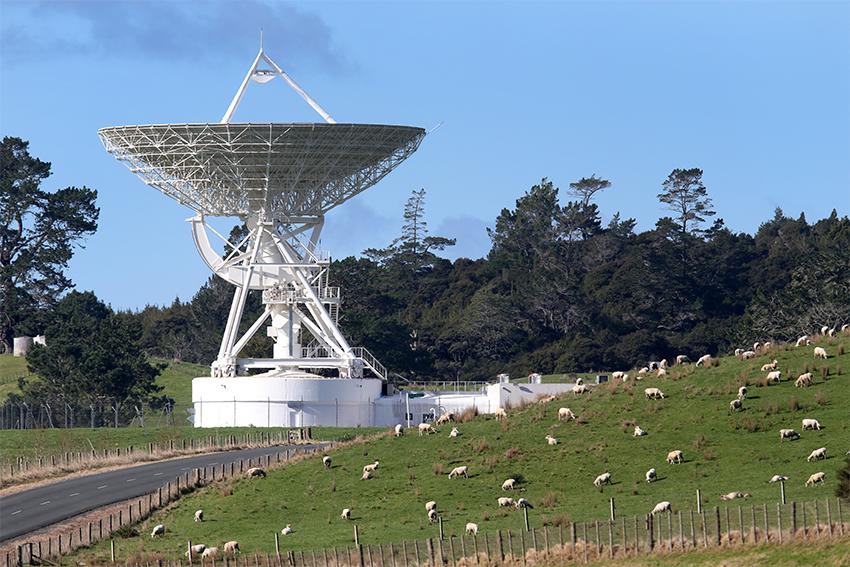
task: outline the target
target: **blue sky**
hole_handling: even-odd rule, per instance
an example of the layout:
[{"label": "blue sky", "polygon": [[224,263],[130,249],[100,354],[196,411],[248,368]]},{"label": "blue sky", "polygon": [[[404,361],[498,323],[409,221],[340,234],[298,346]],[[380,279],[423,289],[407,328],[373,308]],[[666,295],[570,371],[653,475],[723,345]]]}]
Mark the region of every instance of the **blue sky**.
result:
[{"label": "blue sky", "polygon": [[[658,218],[669,214],[656,197],[673,169],[698,167],[717,214],[732,231],[752,234],[779,208],[796,219],[803,212],[810,221],[850,211],[850,2],[275,2],[247,1],[44,2],[0,1],[0,134],[30,141],[30,154],[53,164],[45,189],[84,185],[99,190],[100,228],[74,255],[68,273],[80,290],[91,290],[118,310],[189,300],[210,274],[195,250],[186,220],[191,211],[150,188],[104,150],[96,131],[106,126],[220,121],[259,49],[262,27],[265,51],[338,122],[401,124],[433,129],[416,153],[380,183],[327,214],[322,244],[336,259],[387,246],[400,232],[404,205],[414,190],[426,189],[425,219],[431,236],[457,237],[458,245],[446,251],[446,258],[487,256],[490,243],[485,229],[544,177],[554,181],[566,203],[568,184],[596,173],[613,185],[596,198],[606,224],[615,213],[637,220],[637,231],[651,230]],[[251,84],[233,122],[321,122],[321,118],[279,78],[264,85]],[[223,219],[221,226],[228,231],[236,220]]]}]

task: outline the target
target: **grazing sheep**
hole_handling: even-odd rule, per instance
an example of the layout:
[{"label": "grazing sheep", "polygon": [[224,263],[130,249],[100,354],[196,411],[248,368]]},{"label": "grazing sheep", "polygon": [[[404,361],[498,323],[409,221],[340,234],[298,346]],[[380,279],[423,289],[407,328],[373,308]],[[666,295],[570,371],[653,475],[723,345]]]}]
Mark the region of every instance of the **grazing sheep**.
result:
[{"label": "grazing sheep", "polygon": [[253,467],[248,469],[246,473],[248,478],[261,477],[266,477],[266,472],[261,468],[257,467]]},{"label": "grazing sheep", "polygon": [[645,374],[649,372],[649,367],[642,367],[638,372],[638,374]]},{"label": "grazing sheep", "polygon": [[807,459],[807,462],[821,458],[826,459],[826,448],[822,447],[813,451]]},{"label": "grazing sheep", "polygon": [[668,367],[668,363],[666,359],[662,359],[662,360],[659,364],[659,370],[662,369],[667,369]]},{"label": "grazing sheep", "polygon": [[402,424],[397,424],[394,429],[395,437],[399,437],[403,435],[403,428]]},{"label": "grazing sheep", "polygon": [[755,358],[756,354],[754,351],[746,351],[741,354],[742,361],[743,360],[747,360]]},{"label": "grazing sheep", "polygon": [[362,475],[360,480],[368,480],[373,478],[371,471],[364,471]]},{"label": "grazing sheep", "polygon": [[420,423],[418,427],[419,436],[421,436],[433,433],[438,433],[430,423]]},{"label": "grazing sheep", "polygon": [[710,354],[706,354],[699,358],[696,363],[696,366],[707,366],[711,360],[711,358],[712,358]]},{"label": "grazing sheep", "polygon": [[667,462],[672,465],[674,462],[681,463],[684,461],[683,456],[683,452],[680,450],[675,450],[668,453],[667,458]]},{"label": "grazing sheep", "polygon": [[775,360],[771,363],[767,363],[765,364],[761,367],[761,371],[775,371],[778,365],[778,360],[774,359]]},{"label": "grazing sheep", "polygon": [[647,432],[640,427],[639,425],[635,425],[633,436],[634,437],[647,435]]},{"label": "grazing sheep", "polygon": [[369,464],[364,466],[363,469],[364,473],[367,472],[373,472],[377,469],[379,465],[379,461],[377,459],[373,464]]},{"label": "grazing sheep", "polygon": [[692,362],[688,356],[683,354],[684,355],[678,355],[676,359],[676,365],[680,365]]},{"label": "grazing sheep", "polygon": [[572,391],[575,397],[576,396],[586,393],[590,391],[589,387],[583,384],[575,386],[572,390]]},{"label": "grazing sheep", "polygon": [[765,380],[767,385],[775,381],[777,383],[781,382],[781,371],[773,371],[768,373]]},{"label": "grazing sheep", "polygon": [[746,386],[741,386],[738,391],[738,400],[743,401],[746,397],[748,393],[748,390]]},{"label": "grazing sheep", "polygon": [[436,511],[437,510],[432,509],[427,512],[429,523],[432,523],[438,521],[438,515]]},{"label": "grazing sheep", "polygon": [[662,399],[667,397],[660,389],[654,387],[650,388],[646,388],[645,391],[646,399],[648,400],[651,398],[662,398]]},{"label": "grazing sheep", "polygon": [[657,371],[657,376],[666,376],[668,373],[666,367],[662,368],[658,368],[660,369]]},{"label": "grazing sheep", "polygon": [[809,344],[810,344],[810,342],[807,335],[803,335],[803,336],[799,338],[796,342],[796,347],[805,346]]},{"label": "grazing sheep", "polygon": [[720,495],[721,500],[731,500],[741,498],[745,498],[750,496],[748,493],[744,494],[737,492],[731,492],[724,495]]},{"label": "grazing sheep", "polygon": [[559,421],[569,420],[570,419],[576,419],[575,415],[569,408],[563,407],[559,409]]},{"label": "grazing sheep", "polygon": [[822,485],[825,484],[824,477],[825,479],[825,472],[819,472],[811,475],[804,485],[807,487],[811,484],[814,485],[819,481]]},{"label": "grazing sheep", "polygon": [[534,509],[533,505],[531,505],[529,501],[524,498],[519,498],[521,499],[517,500],[515,505],[517,509],[527,508],[530,509]]},{"label": "grazing sheep", "polygon": [[197,510],[194,515],[194,521],[197,522],[202,522],[203,520],[203,510]]},{"label": "grazing sheep", "polygon": [[646,472],[646,480],[649,484],[653,479],[657,480],[657,474],[656,469],[652,468]]},{"label": "grazing sheep", "polygon": [[449,412],[445,412],[436,420],[435,424],[438,425],[446,424],[450,422],[454,421],[454,417],[453,413]]},{"label": "grazing sheep", "polygon": [[510,479],[505,480],[502,485],[502,490],[509,490],[507,489],[513,490],[516,481],[512,478],[508,478]]},{"label": "grazing sheep", "polygon": [[472,535],[477,535],[478,531],[478,525],[474,523],[470,522],[466,524],[466,533],[468,536],[471,532]]},{"label": "grazing sheep", "polygon": [[507,497],[499,497],[498,500],[498,504],[500,508],[504,506],[514,506],[517,504],[516,503],[513,498]]},{"label": "grazing sheep", "polygon": [[468,466],[460,466],[453,469],[448,476],[451,480],[453,477],[462,475],[466,478],[468,478]]},{"label": "grazing sheep", "polygon": [[237,552],[241,552],[237,541],[229,541],[224,544],[224,553],[229,555],[233,555]]},{"label": "grazing sheep", "polygon": [[458,437],[460,434],[459,430],[455,427],[453,427],[449,435],[449,437]]},{"label": "grazing sheep", "polygon": [[802,419],[802,427],[804,430],[809,429],[815,429],[820,430],[822,427],[816,419]]},{"label": "grazing sheep", "polygon": [[500,420],[503,418],[507,418],[507,415],[505,409],[501,407],[500,407],[495,410],[494,414],[496,420]]},{"label": "grazing sheep", "polygon": [[165,526],[161,524],[159,524],[154,527],[151,533],[151,537],[153,538],[157,536],[161,536],[164,535],[165,531]]},{"label": "grazing sheep", "polygon": [[798,377],[795,382],[795,387],[807,387],[812,385],[813,376],[811,372],[803,374]]},{"label": "grazing sheep", "polygon": [[730,402],[730,412],[733,412],[737,410],[741,410],[742,408],[742,399],[735,399]]},{"label": "grazing sheep", "polygon": [[651,513],[653,516],[658,513],[666,511],[671,511],[671,503],[668,501],[664,501],[657,504],[654,508]]},{"label": "grazing sheep", "polygon": [[200,555],[206,550],[206,546],[203,544],[199,544],[195,545],[192,545],[188,551],[184,552],[184,556],[189,556],[190,554],[194,557]]},{"label": "grazing sheep", "polygon": [[801,437],[799,433],[792,429],[780,429],[780,441],[781,441],[787,438],[790,439],[797,438]]},{"label": "grazing sheep", "polygon": [[346,520],[350,520],[351,518],[351,509],[347,508],[344,508],[341,514],[341,519]]},{"label": "grazing sheep", "polygon": [[789,477],[781,475],[775,475],[767,482],[772,483],[788,480],[790,478]]},{"label": "grazing sheep", "polygon": [[434,501],[428,501],[425,506],[426,512],[429,512],[433,510],[435,511],[436,509],[436,502]]},{"label": "grazing sheep", "polygon": [[287,535],[293,533],[293,531],[290,524],[288,524],[281,530],[282,535]]},{"label": "grazing sheep", "polygon": [[219,552],[219,548],[217,547],[209,547],[204,550],[202,554],[201,553],[202,558],[213,558],[217,557]]},{"label": "grazing sheep", "polygon": [[598,476],[597,476],[593,483],[597,487],[601,488],[603,484],[612,485],[611,477],[611,473],[607,472]]},{"label": "grazing sheep", "polygon": [[820,358],[827,359],[827,354],[824,348],[820,347],[815,347],[814,352],[814,357],[816,358]]},{"label": "grazing sheep", "polygon": [[558,444],[558,440],[550,435],[548,435],[545,437],[547,440],[549,445],[556,445]]},{"label": "grazing sheep", "polygon": [[323,459],[323,464],[325,468],[330,468],[332,461],[331,457],[327,456],[324,456]]},{"label": "grazing sheep", "polygon": [[614,371],[611,376],[612,380],[617,380],[622,379],[625,373],[621,371]]},{"label": "grazing sheep", "polygon": [[551,396],[544,397],[538,400],[538,403],[545,404],[543,403],[548,403],[555,400],[555,396],[551,394]]}]

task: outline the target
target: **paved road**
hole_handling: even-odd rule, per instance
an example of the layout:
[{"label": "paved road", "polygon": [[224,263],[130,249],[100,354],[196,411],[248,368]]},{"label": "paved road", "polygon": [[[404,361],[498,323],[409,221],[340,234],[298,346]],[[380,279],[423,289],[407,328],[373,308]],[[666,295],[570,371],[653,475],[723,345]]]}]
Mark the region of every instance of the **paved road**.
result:
[{"label": "paved road", "polygon": [[261,456],[285,453],[287,449],[313,449],[316,445],[291,445],[212,453],[177,459],[155,462],[61,481],[13,494],[0,499],[0,542],[20,536],[91,510],[149,493],[182,475],[197,468],[211,467],[241,460],[255,459]]}]

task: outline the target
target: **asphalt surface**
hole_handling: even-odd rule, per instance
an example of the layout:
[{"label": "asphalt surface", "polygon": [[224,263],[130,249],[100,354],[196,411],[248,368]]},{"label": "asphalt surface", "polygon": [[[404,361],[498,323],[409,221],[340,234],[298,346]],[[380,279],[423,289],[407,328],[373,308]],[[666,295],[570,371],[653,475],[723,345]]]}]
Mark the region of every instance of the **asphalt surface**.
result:
[{"label": "asphalt surface", "polygon": [[210,453],[165,461],[161,461],[64,480],[12,494],[0,499],[0,542],[21,536],[91,510],[150,493],[192,470],[207,467],[219,467],[223,464],[256,458],[266,455],[285,454],[288,449],[313,449],[318,445],[291,445]]}]

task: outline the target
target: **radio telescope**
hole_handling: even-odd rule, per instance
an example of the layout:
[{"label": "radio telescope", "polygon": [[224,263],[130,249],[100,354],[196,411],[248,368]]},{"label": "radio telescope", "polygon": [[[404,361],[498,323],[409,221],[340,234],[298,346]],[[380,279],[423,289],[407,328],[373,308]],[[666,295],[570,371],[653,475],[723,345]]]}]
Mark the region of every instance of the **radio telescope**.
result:
[{"label": "radio telescope", "polygon": [[[340,289],[328,286],[329,253],[318,249],[325,213],[375,184],[416,151],[426,133],[422,128],[405,126],[337,123],[303,90],[261,50],[220,123],[124,126],[104,128],[97,133],[108,151],[151,186],[192,210],[196,215],[189,220],[197,250],[211,271],[236,287],[218,356],[211,366],[211,376],[220,378],[242,376],[250,369],[265,369],[263,376],[283,376],[321,369],[336,369],[339,378],[363,378],[366,370],[385,380],[387,370],[364,348],[351,348],[338,328]],[[232,118],[250,82],[264,83],[276,77],[281,77],[324,118],[325,123],[232,123]],[[236,217],[248,226],[248,234],[239,243],[230,243],[206,222],[206,217]],[[271,358],[251,358],[238,356],[253,336],[263,327],[274,342]],[[242,332],[242,320],[250,289],[261,291],[265,311]],[[225,243],[229,252],[222,257],[210,243],[210,233]]]}]

